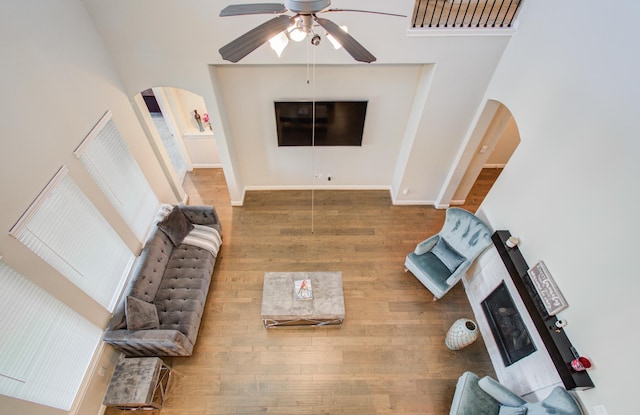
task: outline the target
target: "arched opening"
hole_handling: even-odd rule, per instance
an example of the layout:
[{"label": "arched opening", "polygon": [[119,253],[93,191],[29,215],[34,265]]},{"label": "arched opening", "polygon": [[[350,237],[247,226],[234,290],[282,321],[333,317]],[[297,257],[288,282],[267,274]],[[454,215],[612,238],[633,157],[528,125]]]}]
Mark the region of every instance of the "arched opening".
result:
[{"label": "arched opening", "polygon": [[134,102],[149,136],[157,156],[163,166],[166,175],[173,187],[178,199],[185,200],[186,196],[183,186],[187,174],[195,169],[212,168],[223,168],[214,135],[213,129],[203,97],[180,88],[166,87],[154,87],[141,92],[134,97]]},{"label": "arched opening", "polygon": [[498,101],[488,100],[472,132],[464,154],[460,159],[455,170],[454,177],[460,177],[458,182],[450,181],[447,191],[451,194],[450,205],[460,206],[475,213],[520,143],[520,136],[516,122],[508,108]]}]

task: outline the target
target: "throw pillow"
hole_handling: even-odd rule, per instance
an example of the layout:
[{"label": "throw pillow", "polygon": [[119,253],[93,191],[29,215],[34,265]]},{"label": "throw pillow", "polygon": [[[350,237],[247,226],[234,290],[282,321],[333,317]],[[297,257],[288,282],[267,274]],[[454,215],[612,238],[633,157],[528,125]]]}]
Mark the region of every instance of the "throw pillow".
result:
[{"label": "throw pillow", "polygon": [[126,299],[126,315],[127,329],[130,330],[159,329],[159,319],[156,307],[154,304],[148,303],[135,297],[127,296]]},{"label": "throw pillow", "polygon": [[158,223],[167,217],[174,207],[176,205],[166,204],[161,204],[160,208],[156,214],[155,218],[154,219],[154,223],[156,224]]},{"label": "throw pillow", "polygon": [[525,407],[517,407],[501,406],[498,415],[526,415],[527,413],[527,408]]},{"label": "throw pillow", "polygon": [[437,244],[433,247],[431,251],[449,270],[452,273],[457,269],[459,265],[463,263],[466,259],[466,258],[458,253],[455,249],[451,247],[443,237],[439,237]]},{"label": "throw pillow", "polygon": [[161,221],[157,225],[170,239],[174,246],[178,246],[194,227],[192,223],[185,216],[178,206],[175,206],[166,218]]}]

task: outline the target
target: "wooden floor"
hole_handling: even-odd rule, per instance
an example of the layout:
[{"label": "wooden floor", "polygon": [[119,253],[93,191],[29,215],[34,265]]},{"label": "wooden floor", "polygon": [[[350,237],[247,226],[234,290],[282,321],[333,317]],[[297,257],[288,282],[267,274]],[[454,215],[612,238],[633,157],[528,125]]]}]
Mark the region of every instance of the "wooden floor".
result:
[{"label": "wooden floor", "polygon": [[[243,207],[231,207],[222,169],[206,169],[189,174],[185,182],[190,204],[212,204],[216,207],[223,224],[223,245],[217,261],[197,343],[192,357],[166,358],[173,367],[173,378],[162,415],[263,414],[403,414],[440,415],[448,413],[457,378],[467,369],[481,375],[494,373],[482,338],[461,351],[450,351],[444,344],[445,333],[456,319],[473,316],[462,286],[458,285],[440,301],[432,302],[432,296],[403,266],[404,257],[421,241],[441,228],[445,211],[425,206],[393,206],[387,191],[315,191],[312,234],[311,191],[280,191],[248,192]],[[260,317],[263,276],[266,271],[342,271],[346,316],[342,327],[264,329]],[[118,410],[108,409],[106,415],[119,414]]]}]

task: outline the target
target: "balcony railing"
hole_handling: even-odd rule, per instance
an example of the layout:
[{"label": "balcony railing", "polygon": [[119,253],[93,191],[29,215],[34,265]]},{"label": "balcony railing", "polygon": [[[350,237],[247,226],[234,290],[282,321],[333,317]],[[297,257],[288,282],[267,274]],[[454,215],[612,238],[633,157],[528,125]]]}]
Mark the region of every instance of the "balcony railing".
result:
[{"label": "balcony railing", "polygon": [[411,27],[418,29],[425,28],[429,29],[438,28],[476,28],[480,29],[489,28],[511,28],[522,1],[521,0],[416,0]]}]

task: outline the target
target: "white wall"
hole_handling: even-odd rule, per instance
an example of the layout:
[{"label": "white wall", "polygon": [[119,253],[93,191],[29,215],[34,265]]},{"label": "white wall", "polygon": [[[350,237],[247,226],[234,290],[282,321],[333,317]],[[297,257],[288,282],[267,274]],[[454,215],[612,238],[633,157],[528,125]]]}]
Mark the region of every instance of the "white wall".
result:
[{"label": "white wall", "polygon": [[[420,69],[418,65],[346,66],[321,66],[316,68],[315,83],[307,84],[307,69],[304,65],[292,66],[245,66],[233,67],[225,65],[216,67],[222,87],[223,101],[232,126],[228,135],[234,142],[239,155],[240,172],[248,188],[267,187],[271,188],[304,187],[329,183],[325,181],[313,181],[314,165],[316,173],[332,173],[332,186],[357,186],[361,188],[388,188],[408,116]],[[278,147],[277,142],[274,100],[310,100],[315,96],[315,100],[368,100],[362,147]],[[389,79],[397,80],[392,84]]]},{"label": "white wall", "polygon": [[[0,249],[4,262],[99,326],[104,327],[110,316],[108,312],[19,242],[7,234],[10,229],[63,163],[69,167],[71,176],[132,250],[136,252],[141,245],[72,153],[75,148],[107,110],[112,111],[114,121],[161,201],[173,201],[171,191],[143,133],[108,55],[83,4],[78,0],[4,1],[0,18],[0,51],[4,57],[0,77],[0,111],[3,120],[0,124]],[[52,414],[61,412],[0,395],[0,412],[8,414]],[[105,377],[94,381],[91,388],[105,388]],[[99,407],[99,401],[90,400],[88,408],[93,411]]]},{"label": "white wall", "polygon": [[596,367],[589,371],[597,388],[579,394],[588,408],[604,403],[609,414],[631,414],[637,405],[637,375],[640,365],[634,357],[640,335],[633,321],[640,312],[637,297],[640,287],[635,260],[638,246],[640,197],[638,185],[640,145],[638,124],[640,85],[637,79],[640,62],[636,44],[640,34],[637,18],[640,14],[640,4],[630,1],[617,2],[614,7],[603,7],[603,2],[570,0],[562,2],[542,0],[525,3],[520,27],[505,53],[486,95],[505,104],[512,113],[520,131],[521,143],[481,208],[496,229],[508,229],[522,238],[521,249],[529,264],[544,260],[570,305],[559,316],[568,321],[567,334],[581,354],[591,357]]},{"label": "white wall", "polygon": [[[494,149],[489,156],[486,161],[485,167],[492,168],[497,168],[504,167],[519,144],[520,142],[520,138],[518,129],[514,119],[510,118]],[[485,145],[484,141],[481,146]]]}]

